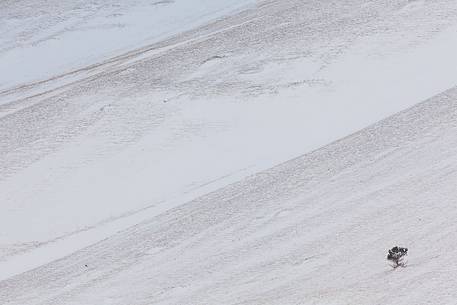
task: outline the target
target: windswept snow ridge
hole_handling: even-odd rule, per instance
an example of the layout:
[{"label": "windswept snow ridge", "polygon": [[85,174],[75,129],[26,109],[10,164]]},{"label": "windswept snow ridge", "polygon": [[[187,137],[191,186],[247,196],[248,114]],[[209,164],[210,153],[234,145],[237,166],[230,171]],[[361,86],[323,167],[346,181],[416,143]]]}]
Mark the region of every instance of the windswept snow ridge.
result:
[{"label": "windswept snow ridge", "polygon": [[1,1],[0,6],[0,71],[9,71],[0,75],[0,92],[31,83],[44,81],[72,70],[76,70],[138,48],[180,33],[246,7],[253,3],[253,0],[194,0],[190,1],[180,0],[162,0],[150,1],[142,0],[120,1],[94,0],[90,1],[80,0],[51,0],[44,1],[20,0],[16,1]]},{"label": "windswept snow ridge", "polygon": [[[455,239],[457,209],[455,205],[457,176],[457,87],[426,102],[335,143],[209,194],[142,223],[101,242],[45,266],[0,282],[0,298],[3,304],[281,304],[450,304],[457,298],[455,274],[457,270]],[[396,243],[408,245],[411,253],[407,268],[393,271],[385,262],[384,251]]]},{"label": "windswept snow ridge", "polygon": [[[0,1],[0,209],[0,304],[384,304],[389,303],[422,304],[434,297],[443,305],[453,299],[451,248],[454,186],[455,95],[457,80],[457,2],[445,0],[425,1],[346,0],[342,1],[295,0],[243,1],[40,1]],[[398,243],[410,248],[410,267],[391,273],[385,264],[385,250]],[[433,99],[355,134],[360,129],[436,95]],[[446,254],[426,249],[433,240]],[[445,261],[449,269],[440,268],[437,257]],[[304,157],[267,169],[305,153]]]}]

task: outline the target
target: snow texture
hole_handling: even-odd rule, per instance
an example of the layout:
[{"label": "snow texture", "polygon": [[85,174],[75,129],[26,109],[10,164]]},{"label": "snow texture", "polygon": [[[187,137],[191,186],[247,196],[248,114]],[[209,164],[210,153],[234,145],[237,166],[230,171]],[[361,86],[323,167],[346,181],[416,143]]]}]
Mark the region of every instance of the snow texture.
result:
[{"label": "snow texture", "polygon": [[[22,0],[0,2],[0,205],[0,301],[1,305],[95,304],[453,304],[456,298],[454,231],[456,214],[457,146],[457,3],[453,1],[385,1],[381,0],[309,1],[202,1],[38,1]],[[408,247],[408,267],[391,270],[385,259],[386,251],[396,244]]]}]

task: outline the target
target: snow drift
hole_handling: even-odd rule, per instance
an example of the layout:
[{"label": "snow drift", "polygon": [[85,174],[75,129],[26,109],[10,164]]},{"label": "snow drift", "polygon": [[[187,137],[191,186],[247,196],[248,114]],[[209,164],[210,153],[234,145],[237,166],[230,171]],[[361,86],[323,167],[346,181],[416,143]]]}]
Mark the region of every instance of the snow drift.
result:
[{"label": "snow drift", "polygon": [[[0,282],[0,297],[5,304],[276,304],[452,304],[457,296],[455,289],[456,255],[455,236],[457,165],[457,87],[435,97],[428,101],[327,146],[204,196],[137,225],[58,261]],[[385,252],[396,243],[407,245],[411,251],[407,267],[393,270],[385,261]]]},{"label": "snow drift", "polygon": [[[455,1],[296,1],[259,1],[255,7],[244,1],[219,1],[184,12],[185,1],[161,2],[146,9],[143,1],[124,2],[111,6],[105,1],[81,1],[81,6],[73,6],[76,1],[55,1],[57,16],[43,10],[34,20],[32,10],[39,2],[21,1],[0,3],[0,67],[9,72],[1,75],[0,114],[0,304],[215,304],[364,303],[425,302],[433,298],[444,304],[452,300],[452,221],[455,89],[444,91],[457,85],[457,6]],[[385,251],[398,243],[409,248],[409,267],[394,273],[386,266]],[[73,40],[74,34],[85,48],[95,40],[100,44],[113,33],[120,42],[103,48],[76,49],[60,42]],[[57,54],[53,69],[43,70],[40,51],[49,48]],[[344,139],[345,136],[440,93],[436,98]],[[174,24],[171,18],[151,19],[141,11],[185,18]],[[116,19],[125,27],[104,26]],[[267,169],[307,152],[306,156]],[[158,21],[164,28],[148,31]]]}]

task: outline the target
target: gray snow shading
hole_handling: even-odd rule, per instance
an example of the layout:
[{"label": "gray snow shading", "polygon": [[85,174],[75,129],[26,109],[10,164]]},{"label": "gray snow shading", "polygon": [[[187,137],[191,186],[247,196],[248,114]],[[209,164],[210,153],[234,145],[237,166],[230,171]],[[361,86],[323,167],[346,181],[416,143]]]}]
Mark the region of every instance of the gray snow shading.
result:
[{"label": "gray snow shading", "polygon": [[[457,176],[457,87],[334,143],[187,203],[55,262],[0,282],[0,298],[3,304],[273,304],[451,304],[457,298],[455,274],[457,270],[455,239],[457,209],[455,204]],[[394,243],[409,246],[410,255],[407,267],[393,270],[386,264],[385,253]]]},{"label": "gray snow shading", "polygon": [[[105,1],[36,1],[0,1],[0,305],[123,304],[206,304],[455,304],[455,262],[457,135],[457,2],[448,0],[363,0],[325,1],[280,0],[256,1],[246,0]],[[391,269],[386,262],[387,250],[395,245],[409,247],[407,268]]]}]

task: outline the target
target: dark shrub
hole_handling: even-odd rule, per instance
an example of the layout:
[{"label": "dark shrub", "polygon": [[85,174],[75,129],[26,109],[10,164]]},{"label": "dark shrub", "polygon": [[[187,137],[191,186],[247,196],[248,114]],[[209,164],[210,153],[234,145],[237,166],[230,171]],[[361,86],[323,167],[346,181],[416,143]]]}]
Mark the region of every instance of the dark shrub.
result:
[{"label": "dark shrub", "polygon": [[405,267],[406,263],[403,258],[407,255],[408,250],[409,249],[396,246],[394,247],[388,251],[387,260],[393,262],[392,267],[395,268],[402,266],[400,267]]}]

